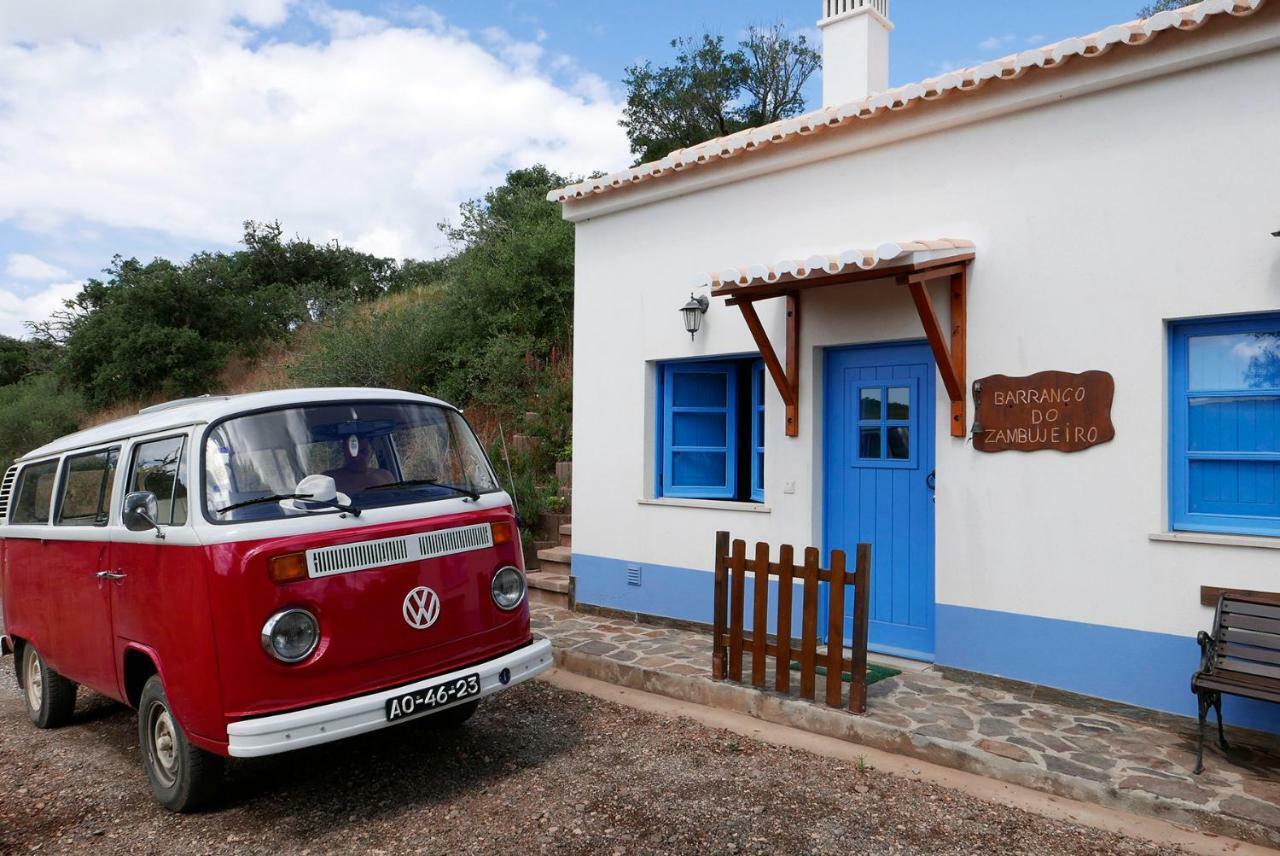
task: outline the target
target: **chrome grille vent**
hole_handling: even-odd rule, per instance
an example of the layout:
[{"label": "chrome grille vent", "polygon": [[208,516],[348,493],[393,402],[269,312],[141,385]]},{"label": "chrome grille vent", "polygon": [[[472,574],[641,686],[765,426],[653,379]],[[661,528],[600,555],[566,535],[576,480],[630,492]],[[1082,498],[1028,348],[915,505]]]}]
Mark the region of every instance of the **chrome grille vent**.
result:
[{"label": "chrome grille vent", "polygon": [[308,576],[313,579],[365,570],[492,547],[492,528],[485,523],[406,536],[312,549],[306,552]]},{"label": "chrome grille vent", "polygon": [[422,534],[418,538],[422,558],[429,558],[493,546],[491,526],[487,523]]}]

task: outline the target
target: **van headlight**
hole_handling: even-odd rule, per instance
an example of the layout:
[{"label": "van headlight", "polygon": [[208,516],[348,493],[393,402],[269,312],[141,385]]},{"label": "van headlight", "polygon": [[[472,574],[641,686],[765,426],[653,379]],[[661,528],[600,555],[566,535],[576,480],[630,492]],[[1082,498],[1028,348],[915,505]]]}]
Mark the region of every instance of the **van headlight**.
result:
[{"label": "van headlight", "polygon": [[274,658],[284,663],[297,663],[307,658],[315,650],[320,638],[318,621],[310,612],[299,608],[291,608],[273,614],[265,623],[261,632],[261,644],[265,651]]},{"label": "van headlight", "polygon": [[504,566],[495,573],[491,587],[492,596],[495,603],[499,608],[508,611],[516,608],[524,598],[526,590],[526,581],[524,575],[516,568],[512,566]]}]

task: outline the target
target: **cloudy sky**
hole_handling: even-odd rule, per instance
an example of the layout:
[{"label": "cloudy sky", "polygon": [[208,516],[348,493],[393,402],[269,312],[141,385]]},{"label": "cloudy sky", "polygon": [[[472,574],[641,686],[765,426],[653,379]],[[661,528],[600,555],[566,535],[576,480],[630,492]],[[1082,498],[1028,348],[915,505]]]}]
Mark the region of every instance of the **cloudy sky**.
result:
[{"label": "cloudy sky", "polygon": [[[821,0],[442,0],[425,4],[403,0],[0,0],[0,334],[22,335],[25,321],[45,317],[117,255],[182,259],[197,250],[234,248],[244,219],[280,220],[288,232],[319,240],[335,238],[369,252],[398,257],[433,257],[445,249],[436,225],[513,168],[540,162],[569,175],[628,165],[627,144],[619,126],[622,69],[635,61],[668,59],[670,38],[707,29],[735,38],[748,24],[781,21],[792,30],[814,33]],[[1027,3],[1022,0],[894,0],[893,84],[899,84],[1131,18],[1140,0],[1076,0],[1070,3]]]}]

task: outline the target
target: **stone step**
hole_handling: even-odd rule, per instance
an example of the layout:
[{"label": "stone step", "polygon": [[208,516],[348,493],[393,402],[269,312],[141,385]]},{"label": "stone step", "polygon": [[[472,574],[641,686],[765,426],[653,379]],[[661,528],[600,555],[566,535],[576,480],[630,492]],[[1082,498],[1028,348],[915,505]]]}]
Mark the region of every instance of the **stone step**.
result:
[{"label": "stone step", "polygon": [[538,570],[526,574],[529,586],[528,595],[530,603],[547,605],[569,610],[573,610],[573,579],[566,574]]},{"label": "stone step", "polygon": [[553,548],[538,551],[538,570],[550,573],[556,573],[568,577],[573,570],[573,551],[564,546],[553,546]]},{"label": "stone step", "polygon": [[572,528],[570,523],[559,527],[559,545],[571,550],[572,546]]},{"label": "stone step", "polygon": [[547,549],[539,550],[537,556],[540,561],[564,564],[570,564],[572,552],[568,547],[562,546],[556,546]]}]

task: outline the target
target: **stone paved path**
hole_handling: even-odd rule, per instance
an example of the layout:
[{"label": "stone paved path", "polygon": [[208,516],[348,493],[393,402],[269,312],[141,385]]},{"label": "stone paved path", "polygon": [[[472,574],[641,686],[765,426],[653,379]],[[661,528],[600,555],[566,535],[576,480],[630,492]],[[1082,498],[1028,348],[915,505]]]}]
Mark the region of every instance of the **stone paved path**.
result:
[{"label": "stone paved path", "polygon": [[[755,697],[747,712],[842,737],[1072,797],[1107,803],[1275,846],[1280,844],[1280,741],[1258,733],[1227,730],[1232,747],[1225,757],[1214,741],[1206,745],[1204,774],[1195,777],[1195,722],[1126,708],[1086,709],[1070,698],[1041,699],[1040,694],[1002,686],[960,682],[937,670],[908,671],[870,686],[866,716],[855,716],[796,698],[798,680],[793,680],[791,700],[770,692],[760,693],[710,681],[710,635],[534,605],[534,630],[552,641],[562,666],[597,677],[724,707],[731,692]],[[749,656],[743,673],[750,678]],[[765,686],[774,686],[771,672]]]}]

